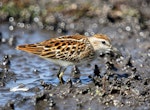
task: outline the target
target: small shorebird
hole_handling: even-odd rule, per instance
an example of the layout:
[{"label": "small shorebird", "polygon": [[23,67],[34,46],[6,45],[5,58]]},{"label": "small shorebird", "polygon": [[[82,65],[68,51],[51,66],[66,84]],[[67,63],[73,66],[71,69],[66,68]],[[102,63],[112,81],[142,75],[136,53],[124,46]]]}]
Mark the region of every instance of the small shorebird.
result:
[{"label": "small shorebird", "polygon": [[87,37],[83,35],[75,34],[76,35],[61,36],[57,38],[52,38],[48,40],[41,42],[33,44],[29,44],[21,45],[17,46],[17,49],[20,50],[37,55],[56,64],[60,66],[60,67],[59,71],[57,75],[61,83],[64,83],[63,77],[64,71],[65,71],[67,66],[82,64],[92,61],[100,55],[100,53],[105,53],[111,51],[112,51],[112,47],[110,39],[105,35],[101,34],[96,34],[90,37]]}]

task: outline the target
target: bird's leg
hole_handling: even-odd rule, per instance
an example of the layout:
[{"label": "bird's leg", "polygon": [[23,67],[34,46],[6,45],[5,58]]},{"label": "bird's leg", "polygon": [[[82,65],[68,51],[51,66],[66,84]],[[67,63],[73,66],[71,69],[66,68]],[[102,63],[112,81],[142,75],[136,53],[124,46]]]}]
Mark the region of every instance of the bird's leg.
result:
[{"label": "bird's leg", "polygon": [[73,80],[71,81],[76,82],[80,82],[81,81],[80,78],[80,74],[81,76],[80,71],[76,65],[74,65],[72,70],[73,76]]},{"label": "bird's leg", "polygon": [[57,76],[59,79],[61,84],[64,84],[65,80],[64,82],[63,77],[64,72],[66,69],[65,67],[63,70],[63,67],[60,67],[59,71],[57,75]]},{"label": "bird's leg", "polygon": [[57,75],[58,79],[59,77],[60,73],[62,69],[62,67],[60,67],[58,72]]}]

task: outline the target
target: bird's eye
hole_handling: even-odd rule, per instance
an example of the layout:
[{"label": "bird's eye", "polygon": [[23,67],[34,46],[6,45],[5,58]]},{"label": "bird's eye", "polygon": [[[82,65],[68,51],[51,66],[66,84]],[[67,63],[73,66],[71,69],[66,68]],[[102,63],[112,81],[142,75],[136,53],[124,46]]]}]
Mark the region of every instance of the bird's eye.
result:
[{"label": "bird's eye", "polygon": [[106,42],[104,41],[102,41],[102,44],[106,44]]}]

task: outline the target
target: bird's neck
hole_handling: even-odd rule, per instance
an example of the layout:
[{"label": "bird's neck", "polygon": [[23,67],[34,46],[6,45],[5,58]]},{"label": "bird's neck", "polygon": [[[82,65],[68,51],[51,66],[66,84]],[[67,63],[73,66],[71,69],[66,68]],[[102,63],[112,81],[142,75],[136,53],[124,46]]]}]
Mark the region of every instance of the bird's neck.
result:
[{"label": "bird's neck", "polygon": [[94,51],[98,51],[99,49],[98,44],[96,43],[98,43],[96,39],[93,37],[88,37],[88,39],[90,43],[93,47]]}]

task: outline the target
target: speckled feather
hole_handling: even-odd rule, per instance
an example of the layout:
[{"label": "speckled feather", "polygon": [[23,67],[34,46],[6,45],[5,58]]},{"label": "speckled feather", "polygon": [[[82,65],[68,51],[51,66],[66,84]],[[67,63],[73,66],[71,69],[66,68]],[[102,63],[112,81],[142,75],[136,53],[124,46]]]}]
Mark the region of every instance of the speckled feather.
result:
[{"label": "speckled feather", "polygon": [[56,38],[52,38],[48,40],[39,43],[33,44],[28,44],[17,46],[17,49],[20,50],[30,53],[35,54],[41,57],[61,66],[64,66],[75,65],[91,61],[92,60],[97,57],[100,52],[104,52],[112,50],[111,49],[111,45],[110,40],[106,35],[100,34],[96,34],[90,37],[88,37],[81,35],[77,34],[75,35],[63,36]]},{"label": "speckled feather", "polygon": [[84,61],[88,61],[93,59],[94,57],[94,50],[92,46],[86,36],[78,35],[73,35],[71,36],[62,36],[58,38],[52,38],[49,40],[44,41],[39,43],[33,44],[31,44],[21,45],[17,47],[18,50],[22,50],[30,53],[35,54],[41,57],[48,59],[53,59],[53,60],[57,59],[65,61],[72,62],[76,64],[76,63],[80,63]]}]

